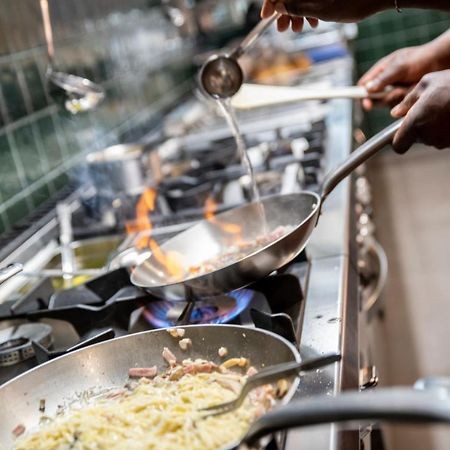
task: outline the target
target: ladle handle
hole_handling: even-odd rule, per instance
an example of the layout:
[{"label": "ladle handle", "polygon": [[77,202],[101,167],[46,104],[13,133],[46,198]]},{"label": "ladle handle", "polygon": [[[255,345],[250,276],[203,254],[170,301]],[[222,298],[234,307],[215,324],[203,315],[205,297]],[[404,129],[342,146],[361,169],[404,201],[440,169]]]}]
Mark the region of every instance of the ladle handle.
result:
[{"label": "ladle handle", "polygon": [[48,0],[40,0],[40,7],[43,21],[45,38],[47,47],[47,52],[48,60],[50,67],[53,63],[55,51],[54,50],[54,44],[52,28],[49,9]]},{"label": "ladle handle", "polygon": [[235,59],[237,59],[243,55],[256,41],[281,15],[278,13],[274,13],[270,18],[262,20],[252,29],[239,45],[238,47],[234,49],[230,56]]},{"label": "ladle handle", "polygon": [[393,388],[375,391],[371,393],[351,392],[341,394],[335,397],[323,396],[294,402],[266,414],[253,424],[242,442],[251,447],[256,444],[259,439],[272,433],[291,428],[338,422],[379,420],[388,422],[425,423],[450,423],[450,400],[431,392],[415,391],[409,388]]},{"label": "ladle handle", "polygon": [[358,167],[365,162],[379,151],[392,142],[392,140],[399,128],[401,127],[403,121],[401,118],[374,136],[362,145],[356,150],[336,169],[327,176],[324,181],[322,187],[322,203],[327,197],[341,181],[349,175]]}]

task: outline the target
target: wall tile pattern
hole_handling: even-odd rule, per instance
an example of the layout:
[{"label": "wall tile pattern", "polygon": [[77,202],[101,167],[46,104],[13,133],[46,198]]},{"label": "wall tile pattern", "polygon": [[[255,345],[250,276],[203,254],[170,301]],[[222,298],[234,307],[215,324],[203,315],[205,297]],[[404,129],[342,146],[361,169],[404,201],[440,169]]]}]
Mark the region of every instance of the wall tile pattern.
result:
[{"label": "wall tile pattern", "polygon": [[[399,48],[418,45],[428,42],[444,32],[450,27],[450,14],[437,11],[418,10],[414,9],[408,10],[404,9],[400,14],[393,10],[381,13],[363,21],[359,25],[359,34],[356,44],[356,54],[358,70],[358,78],[376,62],[384,56]],[[380,129],[391,121],[388,110],[376,110],[367,115],[367,123],[368,131],[372,133]]]},{"label": "wall tile pattern", "polygon": [[0,233],[11,228],[17,221],[30,213],[44,201],[57,192],[67,181],[67,173],[90,151],[120,142],[139,138],[163,106],[175,101],[189,88],[191,83],[193,42],[179,37],[176,29],[166,17],[157,1],[139,0],[49,0],[49,4],[55,41],[55,64],[58,70],[87,77],[102,85],[106,92],[106,100],[94,111],[72,115],[64,109],[64,97],[48,85],[45,76],[47,61],[44,32],[38,0],[2,0],[0,7]]}]

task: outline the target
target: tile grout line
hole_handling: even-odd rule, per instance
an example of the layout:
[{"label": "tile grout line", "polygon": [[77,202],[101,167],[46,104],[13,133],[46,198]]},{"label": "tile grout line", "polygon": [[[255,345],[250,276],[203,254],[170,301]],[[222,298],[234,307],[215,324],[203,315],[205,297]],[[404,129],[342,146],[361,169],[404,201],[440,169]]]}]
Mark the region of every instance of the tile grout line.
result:
[{"label": "tile grout line", "polygon": [[[6,125],[0,130],[0,136],[9,132],[12,132],[25,125],[29,125],[34,122],[49,115],[56,109],[57,109],[57,105],[50,105],[38,111],[32,113]],[[0,101],[1,104],[1,98]]]},{"label": "tile grout line", "polygon": [[[27,185],[26,177],[24,169],[20,155],[17,148],[15,139],[12,133],[8,132],[7,131],[6,135],[10,148],[10,153],[14,162],[19,180],[23,190],[26,190],[28,186]],[[29,213],[33,209],[33,205],[30,198],[24,198],[27,205],[28,211]]]},{"label": "tile grout line", "polygon": [[[25,189],[4,202],[4,203],[0,205],[0,214],[1,214],[16,202],[22,200],[25,195],[29,195],[50,181],[50,178],[54,179],[59,175],[70,169],[80,160],[93,150],[89,148],[70,158],[54,169],[48,172],[46,176],[41,179],[36,181],[25,187]],[[136,112],[131,118],[104,134],[101,138],[107,141],[110,139],[115,137],[116,133],[125,127],[137,117],[141,117],[150,111],[154,111],[156,105],[160,108],[164,106],[167,102],[170,104],[170,100],[162,98],[160,101],[154,103],[145,110]],[[190,79],[179,85],[176,91],[183,92],[190,83]],[[153,114],[149,114],[150,118]],[[173,96],[176,97],[175,93]]]}]

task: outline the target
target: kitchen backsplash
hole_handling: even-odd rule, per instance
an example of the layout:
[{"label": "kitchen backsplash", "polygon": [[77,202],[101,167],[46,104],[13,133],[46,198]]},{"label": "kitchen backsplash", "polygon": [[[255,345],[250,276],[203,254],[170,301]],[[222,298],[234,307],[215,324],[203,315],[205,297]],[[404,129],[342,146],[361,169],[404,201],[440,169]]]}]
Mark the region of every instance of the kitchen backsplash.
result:
[{"label": "kitchen backsplash", "polygon": [[[10,229],[66,184],[72,168],[80,162],[86,153],[120,142],[128,142],[139,138],[163,109],[177,101],[192,86],[192,57],[195,52],[193,38],[181,38],[174,24],[180,18],[161,6],[161,0],[48,0],[55,40],[55,65],[58,70],[86,77],[102,85],[106,93],[105,100],[93,111],[71,115],[64,107],[63,97],[50,91],[46,80],[47,56],[43,24],[38,0],[1,0],[0,7],[0,233]],[[447,29],[450,23],[449,14],[411,10],[402,13],[388,12],[377,15],[361,23],[356,48],[359,74],[363,72],[381,57],[397,48],[426,42]],[[369,117],[369,127],[373,132],[389,120],[387,112],[373,112]]]},{"label": "kitchen backsplash", "polygon": [[[377,61],[388,54],[399,48],[423,44],[433,39],[450,28],[450,14],[437,11],[415,10],[404,10],[400,14],[394,10],[381,13],[363,21],[359,25],[359,34],[356,44],[356,55],[359,77]],[[373,133],[385,126],[392,121],[388,110],[378,109],[367,115],[367,124],[369,132]]]},{"label": "kitchen backsplash", "polygon": [[47,55],[39,0],[1,0],[0,13],[0,233],[11,228],[17,221],[30,213],[67,183],[67,174],[88,152],[116,143],[139,138],[162,109],[174,102],[190,88],[192,77],[192,60],[193,44],[190,38],[181,39],[178,32],[158,2],[145,0],[50,0],[49,5],[55,42],[55,67],[59,70],[89,78],[105,87],[106,99],[93,111],[73,115],[65,110],[63,98],[50,92],[46,79]]}]

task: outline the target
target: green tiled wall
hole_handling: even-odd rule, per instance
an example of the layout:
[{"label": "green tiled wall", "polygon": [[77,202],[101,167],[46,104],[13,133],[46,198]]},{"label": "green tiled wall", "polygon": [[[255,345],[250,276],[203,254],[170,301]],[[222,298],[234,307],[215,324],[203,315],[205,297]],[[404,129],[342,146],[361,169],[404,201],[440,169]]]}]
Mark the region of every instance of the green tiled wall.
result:
[{"label": "green tiled wall", "polygon": [[[436,11],[416,10],[403,10],[401,14],[393,10],[381,13],[363,21],[359,25],[359,34],[356,44],[356,53],[358,72],[358,77],[371,67],[379,59],[399,48],[410,46],[419,45],[429,41],[445,31],[450,27],[450,14]],[[372,133],[386,125],[391,120],[387,110],[376,110],[366,115],[368,132]]]},{"label": "green tiled wall", "polygon": [[[179,38],[177,30],[162,12],[160,1],[152,0],[49,0],[56,50],[55,64],[59,70],[91,78],[105,88],[107,99],[94,111],[72,115],[65,110],[62,97],[49,88],[45,78],[47,61],[44,35],[38,0],[1,0],[0,5],[0,233],[8,229],[64,186],[68,179],[67,173],[90,151],[120,142],[139,138],[163,106],[173,101],[191,86],[193,41]],[[173,94],[169,99],[167,91]]]}]

